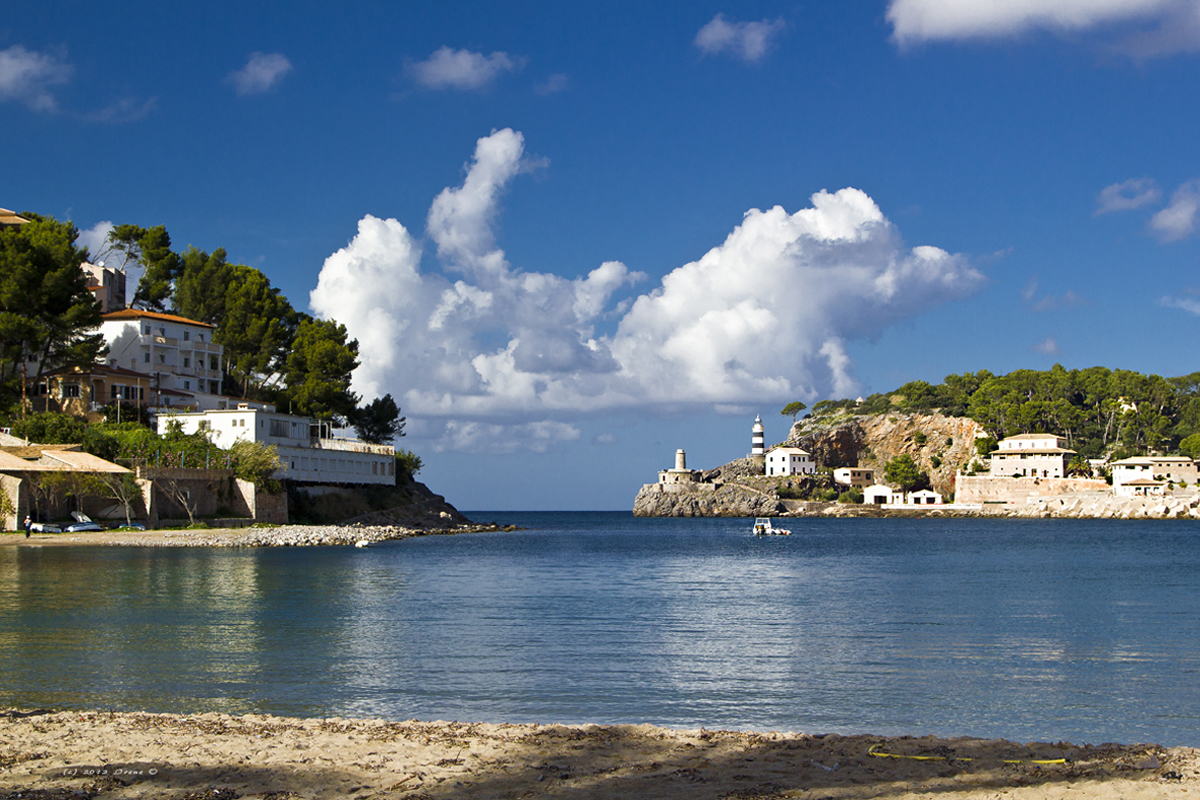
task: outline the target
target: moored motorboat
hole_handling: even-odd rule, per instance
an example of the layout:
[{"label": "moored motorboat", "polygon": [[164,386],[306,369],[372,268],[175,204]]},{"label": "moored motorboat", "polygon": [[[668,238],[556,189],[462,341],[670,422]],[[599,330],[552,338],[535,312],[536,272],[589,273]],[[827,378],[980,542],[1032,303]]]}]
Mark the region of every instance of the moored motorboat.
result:
[{"label": "moored motorboat", "polygon": [[774,527],[770,518],[756,518],[752,530],[753,534],[758,536],[771,535],[790,535],[791,531],[787,529],[779,528]]}]

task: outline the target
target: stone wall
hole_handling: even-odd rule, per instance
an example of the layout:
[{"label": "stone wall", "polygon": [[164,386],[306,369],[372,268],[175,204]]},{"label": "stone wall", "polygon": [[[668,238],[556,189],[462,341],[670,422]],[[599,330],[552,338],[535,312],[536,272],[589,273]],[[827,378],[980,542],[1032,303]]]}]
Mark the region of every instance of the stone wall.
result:
[{"label": "stone wall", "polygon": [[958,475],[955,502],[961,504],[987,504],[1026,505],[1034,498],[1038,498],[1072,494],[1083,492],[1096,492],[1111,494],[1111,487],[1103,480],[1072,478],[995,477],[988,475]]}]

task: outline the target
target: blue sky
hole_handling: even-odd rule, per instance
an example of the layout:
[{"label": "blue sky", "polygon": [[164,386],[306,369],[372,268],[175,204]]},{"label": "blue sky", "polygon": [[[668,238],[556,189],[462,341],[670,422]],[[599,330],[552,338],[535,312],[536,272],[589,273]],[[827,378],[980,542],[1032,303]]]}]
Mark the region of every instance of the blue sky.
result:
[{"label": "blue sky", "polygon": [[1198,0],[1077,0],[986,3],[963,0],[880,0],[873,2],[290,4],[27,4],[6,10],[0,25],[0,116],[7,154],[0,175],[0,206],[72,219],[90,240],[112,223],[165,224],[177,247],[226,248],[232,260],[261,268],[297,307],[344,322],[362,346],[355,387],[368,398],[390,391],[410,420],[404,444],[424,458],[423,480],[462,509],[628,509],[636,490],[685,447],[691,467],[710,467],[747,453],[753,416],[762,413],[770,442],[786,436],[785,402],[864,394],[965,371],[1105,365],[1167,375],[1193,373],[1198,326],[1200,7]]}]

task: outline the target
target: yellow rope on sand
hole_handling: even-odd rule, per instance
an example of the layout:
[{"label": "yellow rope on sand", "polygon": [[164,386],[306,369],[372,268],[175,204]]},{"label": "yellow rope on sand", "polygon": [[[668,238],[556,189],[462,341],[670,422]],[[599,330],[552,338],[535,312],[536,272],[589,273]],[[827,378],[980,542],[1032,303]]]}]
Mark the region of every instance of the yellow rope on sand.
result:
[{"label": "yellow rope on sand", "polygon": [[[969,757],[955,757],[924,755],[911,755],[887,753],[878,750],[879,745],[872,745],[866,753],[870,756],[885,758],[904,759],[922,761],[959,761],[970,762],[977,759]],[[1001,763],[1012,764],[1054,765],[1068,763],[1064,757],[1057,759],[999,759]]]}]

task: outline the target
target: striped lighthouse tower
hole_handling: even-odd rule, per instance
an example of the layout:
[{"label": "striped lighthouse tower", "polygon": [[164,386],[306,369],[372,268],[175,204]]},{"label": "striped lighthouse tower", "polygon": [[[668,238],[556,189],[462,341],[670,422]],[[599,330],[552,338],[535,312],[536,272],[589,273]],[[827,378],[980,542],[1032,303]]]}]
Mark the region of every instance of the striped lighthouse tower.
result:
[{"label": "striped lighthouse tower", "polygon": [[760,416],[757,415],[752,430],[752,447],[751,456],[761,456],[765,455],[764,440],[764,430]]}]

